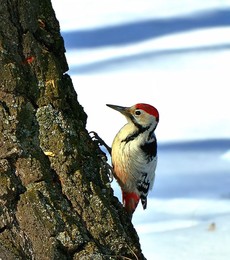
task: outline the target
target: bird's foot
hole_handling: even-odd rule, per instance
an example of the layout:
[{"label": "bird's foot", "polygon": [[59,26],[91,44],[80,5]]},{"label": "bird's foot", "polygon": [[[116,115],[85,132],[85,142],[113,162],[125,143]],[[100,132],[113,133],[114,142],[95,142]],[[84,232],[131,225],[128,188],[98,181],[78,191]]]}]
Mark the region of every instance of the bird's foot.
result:
[{"label": "bird's foot", "polygon": [[[113,180],[113,175],[114,177],[113,171],[113,167],[109,164],[107,162],[107,158],[106,154],[102,151],[102,155],[100,156],[102,161],[103,167],[101,167],[101,171],[102,169],[107,174],[110,184]],[[88,133],[89,134],[94,142],[95,142],[100,146],[104,146],[106,148],[110,155],[111,155],[111,148],[107,145],[103,139],[99,137],[99,136],[96,132],[92,131]]]},{"label": "bird's foot", "polygon": [[103,163],[103,167],[102,167],[103,169],[106,173],[109,179],[109,182],[112,183],[114,174],[113,169],[113,167],[109,164],[107,162],[104,158],[104,156],[102,159]]},{"label": "bird's foot", "polygon": [[111,155],[111,147],[107,145],[103,139],[95,132],[94,131],[90,131],[89,134],[89,135],[93,135],[91,137],[93,141],[94,141],[100,146],[104,146],[106,148],[110,155]]}]

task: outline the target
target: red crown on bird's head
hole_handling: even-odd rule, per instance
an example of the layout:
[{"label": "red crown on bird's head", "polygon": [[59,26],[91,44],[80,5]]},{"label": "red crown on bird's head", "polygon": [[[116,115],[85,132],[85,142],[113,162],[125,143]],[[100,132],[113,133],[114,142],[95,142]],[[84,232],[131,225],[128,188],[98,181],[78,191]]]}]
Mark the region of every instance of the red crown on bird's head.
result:
[{"label": "red crown on bird's head", "polygon": [[155,120],[159,121],[159,113],[157,109],[151,105],[143,103],[139,103],[135,105],[136,109],[140,109],[143,110],[151,115],[152,115],[157,119]]}]

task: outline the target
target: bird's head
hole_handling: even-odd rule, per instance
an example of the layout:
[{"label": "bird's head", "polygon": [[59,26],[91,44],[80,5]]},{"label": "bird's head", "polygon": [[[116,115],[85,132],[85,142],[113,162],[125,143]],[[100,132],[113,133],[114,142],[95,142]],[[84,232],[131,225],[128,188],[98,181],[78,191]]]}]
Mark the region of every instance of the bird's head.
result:
[{"label": "bird's head", "polygon": [[107,104],[109,107],[118,111],[124,115],[127,119],[129,123],[133,123],[134,125],[138,127],[147,128],[152,127],[150,128],[155,129],[159,121],[159,115],[158,110],[154,107],[148,104],[143,103],[139,103],[130,107],[125,107],[114,105]]}]

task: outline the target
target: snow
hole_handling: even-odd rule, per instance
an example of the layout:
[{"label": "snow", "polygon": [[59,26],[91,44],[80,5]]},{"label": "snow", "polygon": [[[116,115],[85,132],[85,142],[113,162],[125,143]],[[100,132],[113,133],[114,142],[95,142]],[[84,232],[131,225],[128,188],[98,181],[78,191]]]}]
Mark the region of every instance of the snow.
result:
[{"label": "snow", "polygon": [[[139,235],[143,252],[147,259],[168,260],[189,259],[204,260],[230,260],[230,124],[229,79],[230,57],[230,0],[211,0],[207,1],[193,0],[159,0],[155,1],[143,0],[101,0],[97,1],[87,0],[52,0],[61,28],[67,50],[66,54],[70,69],[69,73],[78,94],[79,101],[83,106],[88,116],[87,129],[96,131],[110,146],[113,138],[125,121],[122,116],[106,107],[106,103],[129,106],[139,102],[149,103],[157,107],[160,112],[160,122],[156,132],[159,143],[159,159],[154,188],[149,194],[147,210],[143,211],[140,204],[133,217],[133,223]],[[112,184],[115,195],[121,200],[120,189],[115,180]]]},{"label": "snow", "polygon": [[229,160],[230,162],[230,150],[229,150],[222,155],[222,159],[227,160]]},{"label": "snow", "polygon": [[199,224],[195,225],[182,229],[175,228],[174,230],[169,230],[165,232],[155,232],[154,235],[152,233],[143,235],[142,244],[146,249],[147,259],[151,259],[164,260],[168,259],[173,260],[183,259],[190,260],[196,259],[209,260],[225,260],[229,259],[230,251],[229,245],[230,241],[229,230],[230,232],[228,219],[225,215],[225,217],[217,217],[212,219],[213,222],[208,221],[204,221]]},{"label": "snow", "polygon": [[56,0],[51,0],[57,16],[61,24],[61,29],[64,31],[72,31],[78,29],[88,29],[101,27],[107,25],[121,24],[134,21],[150,19],[153,17],[167,17],[174,17],[182,14],[185,15],[189,15],[195,12],[201,12],[204,10],[215,10],[229,8],[230,4],[228,0],[208,0],[210,1],[190,0],[181,1],[173,0],[160,0],[156,1],[142,0],[121,0],[101,0],[97,1],[89,0],[67,0],[64,2]]}]

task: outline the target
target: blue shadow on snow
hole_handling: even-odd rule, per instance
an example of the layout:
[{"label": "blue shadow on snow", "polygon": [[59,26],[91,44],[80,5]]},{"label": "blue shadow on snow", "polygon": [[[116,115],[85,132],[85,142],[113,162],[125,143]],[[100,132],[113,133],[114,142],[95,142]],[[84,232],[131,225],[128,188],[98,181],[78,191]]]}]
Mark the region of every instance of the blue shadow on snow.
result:
[{"label": "blue shadow on snow", "polygon": [[106,46],[128,44],[158,37],[175,33],[179,33],[185,31],[201,29],[217,27],[230,26],[230,9],[220,9],[220,10],[200,12],[195,15],[186,16],[182,17],[172,17],[165,19],[157,19],[142,21],[135,22],[121,25],[117,25],[101,28],[82,30],[67,32],[61,32],[65,40],[65,44],[67,49],[75,48],[79,49],[84,48],[89,48],[102,47]]}]

